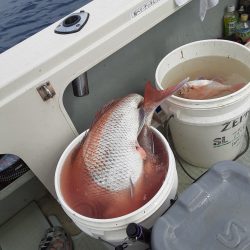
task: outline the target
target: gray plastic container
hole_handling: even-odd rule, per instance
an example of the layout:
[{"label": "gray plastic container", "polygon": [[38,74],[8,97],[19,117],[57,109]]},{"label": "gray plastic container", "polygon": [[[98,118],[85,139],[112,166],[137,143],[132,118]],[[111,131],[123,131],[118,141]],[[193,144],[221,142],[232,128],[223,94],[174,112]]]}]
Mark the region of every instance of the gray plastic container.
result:
[{"label": "gray plastic container", "polygon": [[183,192],[175,203],[163,216],[158,219],[153,228],[151,242],[153,250],[222,250],[227,249],[250,250],[250,170],[241,164],[229,161],[225,161],[217,164],[187,189]]}]

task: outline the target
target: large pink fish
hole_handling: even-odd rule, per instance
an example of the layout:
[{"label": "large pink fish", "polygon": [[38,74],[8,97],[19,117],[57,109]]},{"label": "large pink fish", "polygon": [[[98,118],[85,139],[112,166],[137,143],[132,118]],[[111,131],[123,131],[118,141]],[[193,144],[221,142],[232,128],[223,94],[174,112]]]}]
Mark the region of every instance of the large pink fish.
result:
[{"label": "large pink fish", "polygon": [[212,80],[195,80],[189,82],[182,88],[177,92],[177,96],[188,99],[199,100],[211,99],[216,98],[222,97],[235,92],[237,91],[246,85],[246,84],[242,83],[238,83],[231,85],[226,85],[216,81]]},{"label": "large pink fish", "polygon": [[97,115],[91,127],[74,154],[67,160],[68,169],[67,174],[62,174],[62,190],[66,201],[77,211],[89,217],[102,218],[110,218],[123,215],[136,209],[142,205],[145,200],[142,188],[143,183],[142,178],[144,172],[149,176],[152,169],[152,165],[157,163],[154,157],[154,146],[152,140],[152,134],[149,128],[153,114],[156,108],[166,98],[174,93],[182,87],[187,81],[187,79],[180,83],[165,90],[160,91],[153,88],[150,83],[146,83],[144,98],[140,95],[136,94],[131,94],[123,98],[114,101],[104,107]]}]

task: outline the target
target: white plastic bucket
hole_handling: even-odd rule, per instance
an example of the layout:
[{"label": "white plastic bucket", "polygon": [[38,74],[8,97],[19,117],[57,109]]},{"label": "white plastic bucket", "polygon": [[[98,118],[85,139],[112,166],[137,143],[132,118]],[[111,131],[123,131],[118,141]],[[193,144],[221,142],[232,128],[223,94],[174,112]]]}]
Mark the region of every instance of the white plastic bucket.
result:
[{"label": "white plastic bucket", "polygon": [[[196,166],[205,167],[209,167],[218,161],[234,159],[239,153],[242,147],[250,105],[250,85],[249,83],[238,91],[234,93],[220,98],[205,100],[191,100],[178,97],[173,95],[161,105],[164,112],[173,116],[169,123],[175,147],[179,155],[186,161]],[[244,46],[233,42],[222,40],[205,40],[191,43],[178,48],[173,51],[162,59],[156,70],[156,85],[158,89],[162,89],[163,80],[167,78],[170,70],[184,62],[198,57],[219,56],[235,59],[241,62],[248,67],[250,67],[250,51]],[[188,78],[188,72],[184,71],[179,74],[185,74]]]},{"label": "white plastic bucket", "polygon": [[163,214],[166,209],[170,206],[170,200],[175,198],[178,182],[175,161],[173,154],[169,145],[164,136],[156,129],[152,127],[155,133],[163,142],[169,158],[169,163],[167,175],[164,182],[159,190],[151,200],[139,209],[127,215],[111,219],[95,219],[83,216],[71,209],[65,201],[61,192],[60,183],[60,177],[65,159],[72,150],[81,140],[85,133],[83,133],[73,140],[65,150],[60,159],[57,166],[55,176],[55,186],[56,192],[59,202],[66,213],[82,231],[95,238],[101,238],[104,240],[115,244],[120,243],[126,238],[126,228],[129,223],[139,223],[147,228],[151,228],[156,219]]}]

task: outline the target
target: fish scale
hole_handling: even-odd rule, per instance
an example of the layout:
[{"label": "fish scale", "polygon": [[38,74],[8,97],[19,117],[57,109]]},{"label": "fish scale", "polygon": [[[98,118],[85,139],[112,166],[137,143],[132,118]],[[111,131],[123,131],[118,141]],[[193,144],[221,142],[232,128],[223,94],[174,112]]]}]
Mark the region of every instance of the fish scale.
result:
[{"label": "fish scale", "polygon": [[154,196],[160,188],[165,178],[168,167],[168,155],[162,142],[158,137],[153,135],[153,131],[150,127],[152,116],[155,109],[166,98],[182,87],[189,80],[186,79],[177,85],[161,91],[152,87],[150,83],[146,83],[144,98],[136,94],[132,94],[108,104],[97,115],[93,122],[93,124],[82,141],[67,158],[64,164],[63,170],[61,178],[63,195],[66,201],[73,210],[85,216],[100,219],[105,219],[117,217],[130,213],[142,206]]},{"label": "fish scale", "polygon": [[101,112],[99,112],[82,145],[84,164],[83,168],[97,185],[109,191],[118,191],[130,188],[135,185],[138,180],[142,175],[144,162],[146,155],[145,151],[138,143],[138,136],[144,126],[149,127],[153,113],[157,106],[167,97],[182,87],[189,79],[185,79],[180,83],[172,87],[167,90],[159,91],[153,88],[150,84],[146,85],[144,98],[138,94],[130,94],[105,106]]},{"label": "fish scale", "polygon": [[110,191],[118,191],[127,188],[131,185],[131,179],[134,184],[138,179],[142,172],[143,160],[136,150],[137,139],[139,126],[139,113],[137,111],[139,103],[143,100],[142,96],[136,94],[132,94],[122,99],[117,108],[117,109],[112,112],[109,118],[109,120],[113,122],[108,122],[102,127],[102,121],[97,125],[98,129],[97,130],[99,134],[93,137],[93,141],[98,142],[98,146],[94,146],[95,142],[86,150],[85,159],[85,163],[90,174],[95,183],[104,188]]}]

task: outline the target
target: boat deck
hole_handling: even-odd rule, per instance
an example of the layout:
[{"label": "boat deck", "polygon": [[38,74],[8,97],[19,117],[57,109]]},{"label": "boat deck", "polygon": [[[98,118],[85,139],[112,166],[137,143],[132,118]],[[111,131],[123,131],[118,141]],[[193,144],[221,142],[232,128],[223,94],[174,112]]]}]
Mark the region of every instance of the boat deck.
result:
[{"label": "boat deck", "polygon": [[[74,250],[103,250],[107,249],[102,243],[101,241],[94,239],[81,232],[64,212],[61,207],[53,197],[48,193],[37,201],[33,201],[20,211],[16,215],[6,222],[0,227],[0,242],[1,250],[32,250],[37,249],[40,241],[43,236],[46,229],[53,225],[53,226],[62,225],[72,237],[74,244]],[[178,182],[179,180],[178,189],[178,195],[194,181],[185,174],[183,170],[177,162]],[[194,177],[197,178],[206,171],[206,169],[192,166],[182,161],[184,168]],[[250,148],[246,153],[236,161],[250,167]],[[246,146],[246,141],[243,147],[244,149]]]}]

